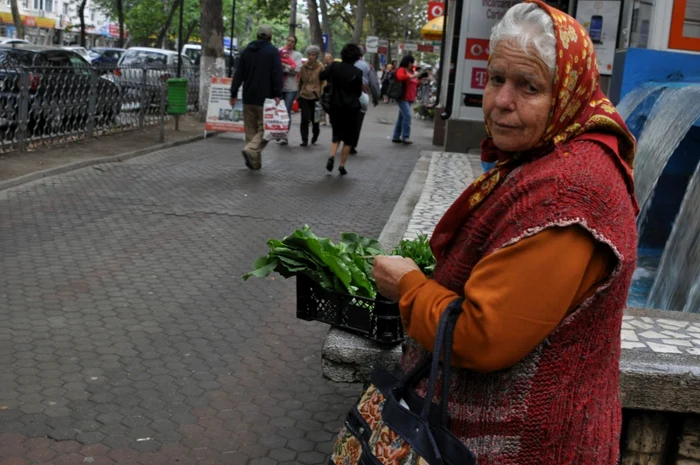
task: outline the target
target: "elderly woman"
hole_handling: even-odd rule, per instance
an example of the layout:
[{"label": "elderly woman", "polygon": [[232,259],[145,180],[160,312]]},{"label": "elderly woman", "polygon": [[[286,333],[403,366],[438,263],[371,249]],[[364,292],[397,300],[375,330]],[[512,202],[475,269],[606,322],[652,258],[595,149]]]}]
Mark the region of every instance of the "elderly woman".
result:
[{"label": "elderly woman", "polygon": [[482,144],[482,159],[499,163],[469,186],[442,217],[430,242],[438,262],[433,276],[425,277],[410,259],[377,257],[373,271],[380,293],[399,300],[403,323],[409,336],[402,359],[403,369],[410,370],[433,345],[440,315],[455,298],[465,297],[454,338],[454,372],[450,398],[450,430],[475,452],[479,464],[502,465],[616,464],[622,422],[619,395],[620,332],[623,310],[636,259],[636,205],[631,171],[636,141],[600,88],[596,57],[589,35],[573,18],[537,0],[513,6],[492,30],[483,112],[489,136]]},{"label": "elderly woman", "polygon": [[315,114],[316,104],[320,98],[323,88],[320,78],[320,73],[326,68],[319,60],[321,52],[319,47],[312,45],[307,48],[307,61],[302,67],[300,75],[298,103],[301,111],[301,125],[300,129],[302,141],[301,146],[304,147],[308,145],[309,122],[312,124],[312,137],[311,144],[315,144],[320,134],[320,122],[314,118]]}]

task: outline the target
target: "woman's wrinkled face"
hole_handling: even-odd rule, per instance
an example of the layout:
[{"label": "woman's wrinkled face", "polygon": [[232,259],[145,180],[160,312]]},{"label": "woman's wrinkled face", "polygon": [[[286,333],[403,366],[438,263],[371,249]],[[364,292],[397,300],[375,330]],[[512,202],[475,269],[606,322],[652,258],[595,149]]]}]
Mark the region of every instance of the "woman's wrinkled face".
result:
[{"label": "woman's wrinkled face", "polygon": [[314,65],[316,62],[318,58],[318,56],[316,53],[310,52],[312,53],[307,53],[308,64],[310,65]]},{"label": "woman's wrinkled face", "polygon": [[483,105],[484,115],[495,145],[503,151],[514,152],[527,150],[536,146],[544,135],[548,122],[553,91],[553,75],[545,63],[541,60],[533,49],[526,54],[519,45],[504,41],[498,44],[492,53],[488,69],[488,81],[484,92]]}]

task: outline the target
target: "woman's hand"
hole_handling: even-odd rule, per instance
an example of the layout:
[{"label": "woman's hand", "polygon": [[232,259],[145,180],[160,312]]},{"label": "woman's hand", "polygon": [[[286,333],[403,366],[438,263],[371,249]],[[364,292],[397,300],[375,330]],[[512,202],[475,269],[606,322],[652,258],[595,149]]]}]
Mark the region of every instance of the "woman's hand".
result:
[{"label": "woman's hand", "polygon": [[372,273],[377,285],[378,292],[388,299],[395,300],[399,300],[399,284],[403,276],[408,272],[420,269],[412,259],[396,256],[375,256],[373,263]]}]

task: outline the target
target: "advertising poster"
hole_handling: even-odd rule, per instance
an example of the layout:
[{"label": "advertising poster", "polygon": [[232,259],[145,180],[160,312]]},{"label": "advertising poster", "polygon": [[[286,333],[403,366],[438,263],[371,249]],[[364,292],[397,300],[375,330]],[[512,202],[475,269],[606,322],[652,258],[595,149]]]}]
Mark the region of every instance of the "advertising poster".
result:
[{"label": "advertising poster", "polygon": [[379,38],[375,36],[367,36],[366,41],[365,47],[367,53],[378,53],[379,45]]},{"label": "advertising poster", "polygon": [[473,0],[468,2],[469,10],[468,15],[463,15],[462,32],[461,36],[465,38],[460,45],[461,58],[458,64],[458,76],[461,76],[461,83],[457,83],[461,92],[455,94],[454,108],[459,108],[459,119],[483,120],[483,115],[481,109],[484,91],[487,81],[487,66],[489,54],[489,41],[491,29],[503,16],[508,9],[521,0]]},{"label": "advertising poster", "polygon": [[614,60],[617,38],[618,27],[621,4],[621,0],[579,0],[577,6],[576,19],[589,33],[594,44],[596,51],[600,74],[603,75],[611,75]]},{"label": "advertising poster", "polygon": [[205,131],[228,132],[244,132],[243,109],[241,90],[239,90],[238,96],[235,108],[231,108],[230,101],[231,78],[213,77],[211,81],[211,86],[206,120],[205,125]]}]

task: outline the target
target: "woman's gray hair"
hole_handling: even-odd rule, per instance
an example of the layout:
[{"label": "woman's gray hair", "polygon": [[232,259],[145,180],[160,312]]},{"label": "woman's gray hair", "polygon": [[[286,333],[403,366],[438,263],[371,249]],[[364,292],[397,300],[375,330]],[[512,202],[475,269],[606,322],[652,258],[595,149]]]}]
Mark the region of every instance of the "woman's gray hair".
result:
[{"label": "woman's gray hair", "polygon": [[321,53],[321,51],[319,47],[315,45],[311,45],[307,47],[306,52],[307,56],[309,54],[315,54],[317,58],[319,58]]},{"label": "woman's gray hair", "polygon": [[492,29],[490,39],[490,50],[493,52],[501,41],[514,41],[519,43],[525,53],[529,53],[529,47],[532,46],[536,51],[537,55],[541,58],[551,71],[555,71],[556,61],[556,48],[557,44],[553,22],[548,13],[535,4],[531,3],[521,3],[515,5],[508,10],[503,17]]}]

